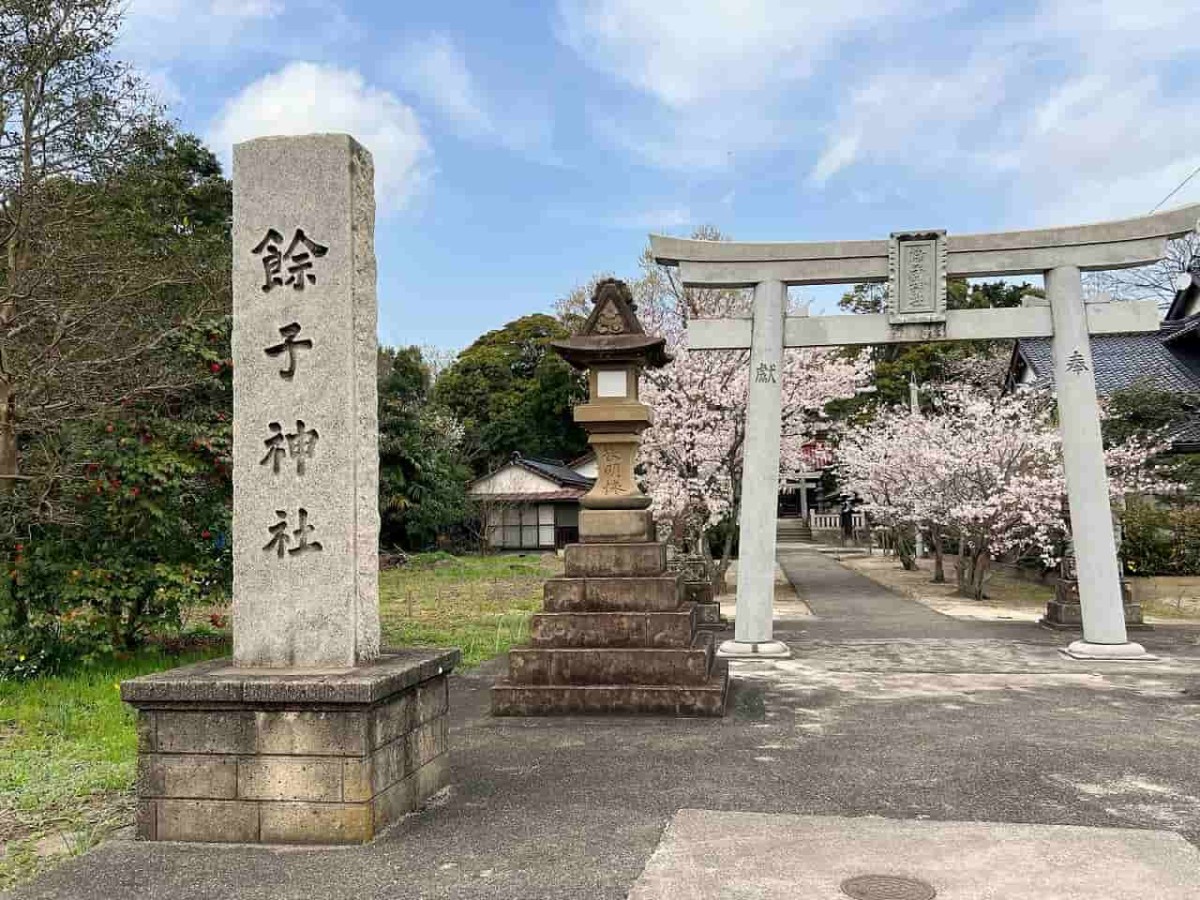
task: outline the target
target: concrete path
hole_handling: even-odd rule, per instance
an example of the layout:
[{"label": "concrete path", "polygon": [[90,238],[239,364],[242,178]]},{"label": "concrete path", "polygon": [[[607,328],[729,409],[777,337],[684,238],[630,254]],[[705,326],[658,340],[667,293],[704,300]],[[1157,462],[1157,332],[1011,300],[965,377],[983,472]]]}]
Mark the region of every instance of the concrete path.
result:
[{"label": "concrete path", "polygon": [[846,568],[827,555],[812,551],[787,549],[779,553],[780,565],[800,596],[809,606],[817,620],[805,623],[809,630],[797,634],[794,629],[782,628],[788,634],[783,640],[806,637],[867,639],[980,637],[981,631],[974,624],[962,622],[934,611],[920,603],[892,592],[863,576]]},{"label": "concrete path", "polygon": [[738,897],[772,900],[841,897],[872,882],[889,891],[864,895],[899,900],[930,898],[994,898],[1000,900],[1091,900],[1100,897],[1151,897],[1155,900],[1195,900],[1200,852],[1177,835],[1164,831],[975,823],[906,822],[887,819],[798,816],[683,810],[674,817],[663,840],[630,895],[630,900],[721,900]]},{"label": "concrete path", "polygon": [[[722,720],[563,719],[497,720],[488,716],[488,692],[501,660],[452,679],[452,788],[429,809],[408,818],[368,847],[331,850],[147,844],[114,840],[7,896],[11,898],[161,900],[396,900],[403,898],[626,898],[680,809],[856,819],[866,816],[944,823],[949,844],[981,823],[1138,829],[1149,837],[1166,830],[1200,844],[1200,653],[1195,630],[1160,628],[1144,636],[1162,662],[1110,666],[1069,661],[1055,651],[1066,638],[1024,624],[959,623],[896,596],[829,560],[788,553],[781,560],[817,616],[779,623],[791,631],[796,658],[774,663],[737,663],[729,716]],[[1104,868],[1116,861],[1096,859],[1094,900],[1125,900],[1130,894],[1105,890]],[[713,846],[738,837],[733,823],[713,826]],[[1000,895],[947,891],[938,900],[982,900]]]}]

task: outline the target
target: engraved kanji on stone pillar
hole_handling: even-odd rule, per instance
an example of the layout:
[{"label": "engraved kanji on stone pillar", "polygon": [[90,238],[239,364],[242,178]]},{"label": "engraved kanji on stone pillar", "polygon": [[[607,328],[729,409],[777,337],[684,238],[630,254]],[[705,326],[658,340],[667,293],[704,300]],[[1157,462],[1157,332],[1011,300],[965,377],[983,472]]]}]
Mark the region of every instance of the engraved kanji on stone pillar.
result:
[{"label": "engraved kanji on stone pillar", "polygon": [[373,171],[370,154],[346,134],[258,139],[235,146],[234,153],[233,289],[234,293],[234,656],[236,665],[278,667],[350,667],[374,660],[379,655],[376,362],[376,320]]}]

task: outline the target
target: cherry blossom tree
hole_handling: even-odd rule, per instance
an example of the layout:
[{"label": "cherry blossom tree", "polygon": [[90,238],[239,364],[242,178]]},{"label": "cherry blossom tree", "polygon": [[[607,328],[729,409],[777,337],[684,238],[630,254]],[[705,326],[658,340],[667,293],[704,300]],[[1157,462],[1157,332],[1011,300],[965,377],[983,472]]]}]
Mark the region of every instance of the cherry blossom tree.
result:
[{"label": "cherry blossom tree", "polygon": [[[751,299],[749,292],[734,290],[698,290],[681,287],[672,271],[656,265],[648,249],[641,259],[643,277],[631,284],[639,317],[647,331],[664,336],[675,359],[664,368],[642,373],[640,396],[654,410],[654,424],[643,435],[639,460],[644,486],[653,501],[656,520],[673,544],[702,558],[705,575],[719,587],[729,566],[735,529],[726,527],[722,545],[714,557],[710,545],[711,532],[720,524],[738,521],[750,365],[747,351],[692,351],[686,344],[686,325],[694,318],[748,315]],[[830,400],[852,396],[866,374],[865,363],[850,361],[828,352],[806,349],[786,351],[781,380],[782,398],[781,481],[814,468],[812,455],[829,423],[822,410]],[[569,298],[560,305],[560,313],[571,313],[578,301]],[[707,230],[696,234],[701,239],[722,239],[718,232]]]},{"label": "cherry blossom tree", "polygon": [[[935,580],[941,580],[943,539],[949,537],[959,547],[956,570],[959,593],[981,599],[991,560],[1004,556],[1033,553],[1048,567],[1057,563],[1069,534],[1060,441],[1050,397],[1031,393],[993,397],[967,386],[951,386],[940,396],[936,416],[894,409],[881,411],[872,422],[849,429],[837,449],[839,476],[845,489],[862,497],[867,515],[898,534],[897,549],[906,568],[915,567],[910,538],[917,529],[929,532],[935,553]],[[1161,447],[1152,440],[1132,439],[1107,451],[1110,489],[1117,502],[1127,493],[1166,490],[1171,487],[1157,480],[1145,464]]]}]

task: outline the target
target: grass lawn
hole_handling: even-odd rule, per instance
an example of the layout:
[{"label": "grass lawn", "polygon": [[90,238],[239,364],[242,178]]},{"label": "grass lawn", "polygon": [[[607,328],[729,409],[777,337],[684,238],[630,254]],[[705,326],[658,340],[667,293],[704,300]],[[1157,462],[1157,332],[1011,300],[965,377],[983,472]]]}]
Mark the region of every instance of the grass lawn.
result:
[{"label": "grass lawn", "polygon": [[0,682],[0,846],[0,890],[30,876],[56,858],[83,852],[112,831],[133,821],[131,787],[135,776],[136,743],[133,711],[120,701],[118,684],[125,679],[191,662],[222,652],[219,646],[207,652],[196,652],[180,656],[147,650],[131,659],[97,664],[68,675],[16,683]]},{"label": "grass lawn", "polygon": [[[119,682],[229,651],[219,645],[206,652],[172,655],[148,648],[132,658],[93,665],[66,675],[20,683],[0,682],[0,891],[68,856],[82,852],[117,829],[132,824],[136,747],[133,711],[119,701]],[[380,573],[382,627],[385,646],[422,645],[461,646],[464,666],[471,667],[527,639],[529,616],[540,607],[543,580],[562,573],[562,562],[552,554],[472,556],[458,557],[437,553],[414,555],[405,566]],[[205,609],[191,619],[204,622],[212,610]]]},{"label": "grass lawn", "polygon": [[384,646],[421,645],[460,646],[465,667],[471,667],[527,640],[529,616],[541,606],[543,581],[562,573],[562,561],[550,553],[453,557],[445,553],[414,555],[405,566],[381,572],[380,585],[382,630]]}]

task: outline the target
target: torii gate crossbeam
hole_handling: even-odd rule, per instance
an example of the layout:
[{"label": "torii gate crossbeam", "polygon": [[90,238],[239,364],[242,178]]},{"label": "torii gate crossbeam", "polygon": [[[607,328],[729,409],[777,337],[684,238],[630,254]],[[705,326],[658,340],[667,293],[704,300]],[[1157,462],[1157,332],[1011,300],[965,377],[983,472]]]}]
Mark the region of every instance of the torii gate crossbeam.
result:
[{"label": "torii gate crossbeam", "polygon": [[[652,253],[659,263],[679,267],[682,283],[695,287],[754,287],[752,317],[693,321],[687,329],[691,349],[751,349],[751,372],[780,372],[784,348],[1051,336],[1055,362],[1055,381],[1083,621],[1083,638],[1063,651],[1079,659],[1147,659],[1143,647],[1128,641],[1116,557],[1089,334],[1157,331],[1159,314],[1153,301],[1085,305],[1080,271],[1125,268],[1155,263],[1164,256],[1167,241],[1192,231],[1200,218],[1200,204],[1145,217],[1065,228],[954,236],[935,231],[892,234],[891,240],[796,243],[749,243],[701,241],[651,235]],[[773,576],[782,397],[777,379],[750,379],[743,470],[735,639],[722,645],[723,657],[787,656],[791,651],[772,637]],[[1048,305],[1014,309],[946,310],[945,277],[984,277],[1043,273]],[[889,312],[876,315],[786,316],[787,285],[874,282],[889,284]]]}]

